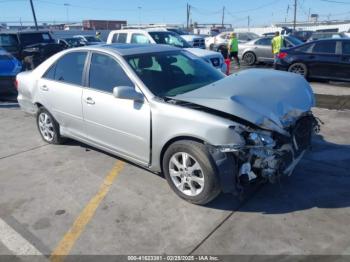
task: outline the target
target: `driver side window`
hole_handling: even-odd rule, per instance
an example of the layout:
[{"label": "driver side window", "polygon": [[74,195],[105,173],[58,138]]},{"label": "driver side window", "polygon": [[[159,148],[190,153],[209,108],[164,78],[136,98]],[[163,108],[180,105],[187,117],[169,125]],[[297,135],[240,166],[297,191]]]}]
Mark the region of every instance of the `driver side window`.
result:
[{"label": "driver side window", "polygon": [[116,60],[111,57],[110,56],[98,53],[93,53],[91,59],[89,75],[89,87],[103,92],[112,93],[114,87],[119,86],[129,86],[133,87],[134,85],[133,83],[126,74],[123,69]]}]

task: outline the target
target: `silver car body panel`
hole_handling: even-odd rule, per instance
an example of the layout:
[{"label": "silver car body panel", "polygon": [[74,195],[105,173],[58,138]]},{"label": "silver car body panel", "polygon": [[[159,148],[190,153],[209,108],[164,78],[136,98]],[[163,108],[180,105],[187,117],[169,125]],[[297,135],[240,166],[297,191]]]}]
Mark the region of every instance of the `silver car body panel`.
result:
[{"label": "silver car body panel", "polygon": [[261,69],[250,69],[230,76],[212,84],[185,94],[176,96],[176,99],[197,104],[237,116],[263,128],[272,129],[279,132],[284,133],[283,129],[294,123],[297,118],[305,112],[310,111],[315,102],[312,90],[306,80],[302,77],[298,75],[284,72]]},{"label": "silver car body panel", "polygon": [[[239,55],[238,53],[239,58],[243,58],[244,54],[251,52],[255,54],[257,62],[259,62],[272,63],[274,60],[274,56],[273,56],[271,44],[267,45],[263,45],[256,43],[260,40],[263,39],[268,38],[272,39],[272,37],[262,37],[264,38],[259,38],[239,45]],[[289,39],[288,41],[288,37],[285,37],[284,40],[288,45],[289,46],[295,46]]]},{"label": "silver car body panel", "polygon": [[[154,96],[125,61],[122,56],[127,55],[175,50],[179,49],[170,46],[152,45],[113,45],[111,46],[91,46],[66,50],[54,55],[37,67],[34,71],[20,73],[17,77],[19,88],[18,100],[22,109],[30,113],[36,113],[39,104],[45,107],[56,119],[60,125],[62,135],[84,142],[98,148],[119,156],[157,172],[161,172],[161,164],[162,154],[171,141],[186,138],[199,140],[210,146],[217,148],[227,145],[242,148],[247,143],[238,130],[244,130],[248,127],[239,121],[206,111],[173,103]],[[307,82],[297,75],[281,72],[257,70],[250,70],[230,77],[225,78],[213,84],[174,98],[180,100],[186,101],[229,114],[244,120],[262,128],[286,134],[284,128],[287,122],[294,123],[304,113],[310,111],[314,103],[313,94]],[[100,52],[113,56],[120,64],[128,76],[135,85],[135,89],[144,94],[144,101],[140,103],[128,100],[121,100],[116,98],[111,94],[96,91],[87,87],[67,85],[56,81],[46,80],[41,78],[54,62],[67,53],[76,51]],[[87,96],[93,98],[95,105],[90,105],[86,103]],[[48,87],[46,91],[40,87],[44,86]],[[231,172],[226,171],[230,177]]]}]

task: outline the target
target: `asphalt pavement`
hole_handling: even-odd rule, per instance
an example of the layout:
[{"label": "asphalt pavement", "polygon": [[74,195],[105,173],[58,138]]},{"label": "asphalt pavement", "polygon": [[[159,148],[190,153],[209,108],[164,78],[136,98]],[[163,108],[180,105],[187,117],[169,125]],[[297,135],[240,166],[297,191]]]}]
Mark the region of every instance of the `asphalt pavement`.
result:
[{"label": "asphalt pavement", "polygon": [[33,117],[24,113],[13,104],[1,105],[0,112],[0,255],[24,255],[37,254],[52,261],[62,261],[66,255],[173,254],[187,255],[191,254],[294,255],[325,254],[350,255],[350,192],[350,135],[350,111],[340,111],[315,108],[314,113],[325,123],[320,134],[314,137],[314,148],[298,166],[293,176],[283,178],[280,183],[255,186],[242,201],[229,194],[223,194],[211,204],[203,207],[190,204],[180,199],[171,191],[163,177],[149,172],[123,160],[80,143],[70,141],[60,146],[48,145],[41,140]]}]

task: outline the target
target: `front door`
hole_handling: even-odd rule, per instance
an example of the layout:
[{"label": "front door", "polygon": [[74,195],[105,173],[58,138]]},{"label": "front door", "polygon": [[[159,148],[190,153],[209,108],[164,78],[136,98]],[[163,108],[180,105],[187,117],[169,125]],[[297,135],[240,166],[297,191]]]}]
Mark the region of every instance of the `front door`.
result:
[{"label": "front door", "polygon": [[83,88],[82,85],[84,68],[87,55],[87,52],[69,52],[57,60],[49,69],[38,82],[39,94],[41,96],[40,100],[43,104],[50,112],[58,122],[62,128],[65,128],[65,130],[74,136],[84,137],[83,125],[82,104],[81,100]]},{"label": "front door", "polygon": [[150,159],[150,124],[151,118],[149,105],[147,101],[141,102],[136,102],[132,100],[118,99],[113,96],[113,88],[117,86],[135,86],[116,59],[106,54],[96,52],[92,54],[88,78],[88,87],[83,90],[83,115],[88,137],[92,142],[111,150],[115,151],[124,156],[132,158],[144,164],[148,164]]},{"label": "front door", "polygon": [[255,45],[255,52],[259,61],[264,62],[273,62],[274,58],[272,53],[272,49],[271,44],[272,38],[268,37],[264,38],[262,38],[256,41]]}]

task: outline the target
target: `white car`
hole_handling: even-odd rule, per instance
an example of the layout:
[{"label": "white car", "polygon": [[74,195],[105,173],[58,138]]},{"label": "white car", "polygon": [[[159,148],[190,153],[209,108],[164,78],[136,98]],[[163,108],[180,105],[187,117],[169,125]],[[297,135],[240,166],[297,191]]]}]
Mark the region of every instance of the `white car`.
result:
[{"label": "white car", "polygon": [[210,51],[204,49],[194,48],[189,45],[184,39],[177,34],[166,30],[154,29],[125,29],[123,30],[115,30],[110,32],[107,40],[107,44],[117,43],[132,44],[164,44],[182,48],[195,55],[201,58],[205,61],[209,63],[217,69],[226,74],[227,67],[224,61],[224,58],[221,53]]},{"label": "white car", "polygon": [[259,37],[257,34],[249,32],[239,32],[227,31],[219,34],[215,36],[211,37],[205,39],[205,45],[207,49],[216,51],[221,49],[219,48],[222,46],[226,46],[228,43],[229,38],[232,33],[235,33],[239,43],[245,43],[249,41],[253,40]]}]

